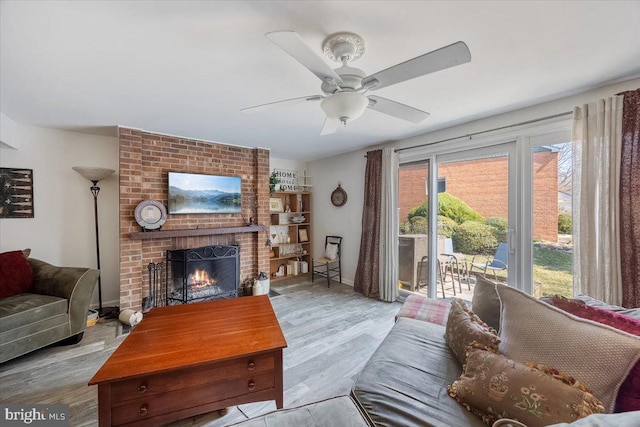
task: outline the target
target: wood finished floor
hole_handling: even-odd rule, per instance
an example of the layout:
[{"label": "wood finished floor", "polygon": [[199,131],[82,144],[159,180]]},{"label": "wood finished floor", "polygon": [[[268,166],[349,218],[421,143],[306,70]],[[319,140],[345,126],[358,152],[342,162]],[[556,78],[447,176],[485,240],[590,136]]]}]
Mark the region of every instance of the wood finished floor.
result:
[{"label": "wood finished floor", "polygon": [[[327,288],[325,280],[318,280],[312,285],[310,281],[293,278],[271,285],[281,295],[272,297],[271,301],[289,346],[284,351],[284,407],[289,408],[334,396],[348,394],[355,378],[366,362],[393,325],[400,303],[386,303],[364,297],[354,292],[352,287],[332,282],[331,288]],[[43,349],[0,365],[0,403],[54,404],[59,403],[71,405],[71,426],[97,426],[97,387],[86,386],[89,380],[125,337],[117,337],[115,320],[101,321],[95,326],[88,328],[82,342],[75,346],[55,346]],[[195,426],[217,427],[241,421],[276,409],[274,402],[258,402],[229,408],[227,415],[221,417],[215,412],[171,423],[170,427]]]}]

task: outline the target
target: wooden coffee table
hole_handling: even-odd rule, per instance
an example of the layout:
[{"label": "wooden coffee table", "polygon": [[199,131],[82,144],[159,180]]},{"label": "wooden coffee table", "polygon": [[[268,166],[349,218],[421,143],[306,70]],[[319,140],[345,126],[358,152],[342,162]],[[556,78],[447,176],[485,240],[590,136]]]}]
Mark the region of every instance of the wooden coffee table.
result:
[{"label": "wooden coffee table", "polygon": [[287,344],[268,297],[264,295],[157,308],[153,309],[122,343],[89,382],[89,385],[98,385],[99,426],[155,426],[195,415],[249,402],[275,400],[278,409],[283,407],[283,375],[282,350]]}]

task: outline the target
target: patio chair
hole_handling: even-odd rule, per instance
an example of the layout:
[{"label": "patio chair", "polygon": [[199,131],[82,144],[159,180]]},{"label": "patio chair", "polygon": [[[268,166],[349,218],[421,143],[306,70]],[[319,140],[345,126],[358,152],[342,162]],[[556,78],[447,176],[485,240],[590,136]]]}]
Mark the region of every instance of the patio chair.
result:
[{"label": "patio chair", "polygon": [[476,256],[473,257],[471,263],[471,268],[469,269],[469,273],[473,272],[474,267],[481,271],[485,276],[487,271],[492,271],[494,275],[495,280],[498,280],[496,272],[501,271],[507,270],[508,258],[508,247],[507,243],[499,243],[498,247],[495,254],[491,260],[484,263],[475,263],[474,261]]},{"label": "patio chair", "polygon": [[[428,256],[423,256],[421,260],[418,264],[417,274],[418,280],[417,278],[416,291],[418,292],[421,286],[428,286],[428,267],[427,269],[428,261]],[[446,298],[445,290],[444,283],[445,285],[444,275],[442,274],[446,274],[445,267],[444,263],[448,262],[447,257],[438,256],[437,263],[436,278],[436,282],[440,282],[443,298]],[[454,296],[456,296],[455,284],[452,280],[452,288]]]},{"label": "patio chair", "polygon": [[454,272],[457,277],[460,292],[462,292],[461,283],[462,285],[461,277],[466,278],[466,282],[469,290],[471,290],[470,283],[469,271],[466,258],[463,254],[454,254],[452,239],[450,238],[444,238],[444,253],[439,254],[441,257],[445,257],[446,263],[444,270],[444,278],[446,281],[447,271],[451,272],[451,278],[454,282]]}]

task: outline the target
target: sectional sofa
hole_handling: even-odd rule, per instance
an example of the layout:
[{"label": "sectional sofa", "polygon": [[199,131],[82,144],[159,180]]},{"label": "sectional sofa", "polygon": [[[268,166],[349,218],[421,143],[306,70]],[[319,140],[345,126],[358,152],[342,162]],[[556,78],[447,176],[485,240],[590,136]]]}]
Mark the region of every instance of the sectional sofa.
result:
[{"label": "sectional sofa", "polygon": [[[509,420],[501,415],[519,415],[512,402],[505,401],[507,411],[496,415],[498,407],[491,403],[494,417],[477,416],[488,408],[473,408],[465,402],[461,404],[450,396],[451,385],[459,379],[470,380],[469,374],[465,379],[462,366],[445,338],[451,303],[440,300],[429,300],[419,296],[411,296],[398,314],[396,324],[372,356],[355,382],[350,396],[341,396],[296,408],[278,411],[237,424],[242,427],[289,426],[479,426],[495,424],[503,427],[528,425]],[[614,413],[618,391],[640,358],[640,338],[609,326],[575,316],[516,290],[482,279],[476,286],[473,305],[500,330],[500,353],[519,362],[554,363],[558,369],[588,384],[593,382],[596,407],[605,412],[554,425],[578,427],[640,425],[640,411]],[[535,413],[531,418],[535,421],[531,425],[547,425],[543,408],[549,407],[547,413],[553,411],[551,402],[544,402],[540,421]],[[592,394],[567,386],[570,393],[592,398]],[[530,402],[537,405],[536,396],[527,383],[526,389]],[[640,317],[640,310],[625,312]],[[531,368],[526,368],[538,375],[543,374]]]}]

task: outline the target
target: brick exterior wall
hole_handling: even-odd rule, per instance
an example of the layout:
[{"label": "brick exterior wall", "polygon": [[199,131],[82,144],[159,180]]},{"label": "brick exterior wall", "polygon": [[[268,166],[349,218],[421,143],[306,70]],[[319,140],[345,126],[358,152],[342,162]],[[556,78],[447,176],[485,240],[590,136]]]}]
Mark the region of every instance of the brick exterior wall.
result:
[{"label": "brick exterior wall", "polygon": [[558,240],[558,215],[559,211],[558,202],[558,153],[547,151],[533,153],[533,238],[555,242]]},{"label": "brick exterior wall", "polygon": [[206,236],[168,238],[145,240],[131,240],[130,234],[141,230],[134,217],[134,211],[139,202],[145,199],[155,199],[167,205],[168,197],[168,172],[177,172],[235,176],[242,177],[242,216],[237,214],[190,214],[170,215],[161,230],[227,227],[241,226],[245,225],[243,218],[255,217],[258,224],[269,224],[269,154],[269,150],[237,147],[183,138],[173,137],[120,127],[119,134],[120,158],[120,205],[119,209],[120,225],[119,247],[120,251],[120,308],[141,309],[142,298],[148,295],[148,262],[165,262],[166,250],[192,248],[210,245],[225,245],[236,243],[240,245],[240,283],[249,278],[256,277],[259,271],[269,271],[269,248],[264,244],[267,240],[267,231],[256,233],[242,233]]},{"label": "brick exterior wall", "polygon": [[[495,157],[457,162],[438,164],[438,178],[446,178],[446,191],[457,197],[486,218],[491,217],[507,218],[508,208],[508,165],[506,157]],[[549,151],[534,152],[533,231],[534,239],[557,241],[558,190],[557,183],[557,153]],[[429,168],[425,165],[401,167],[399,173],[399,196],[400,222],[406,221],[409,211],[426,200],[426,180]]]}]

